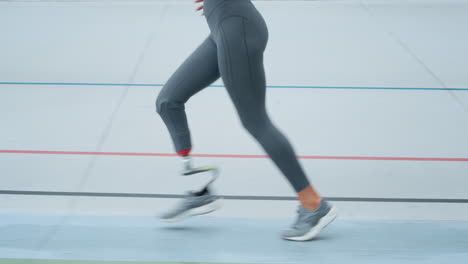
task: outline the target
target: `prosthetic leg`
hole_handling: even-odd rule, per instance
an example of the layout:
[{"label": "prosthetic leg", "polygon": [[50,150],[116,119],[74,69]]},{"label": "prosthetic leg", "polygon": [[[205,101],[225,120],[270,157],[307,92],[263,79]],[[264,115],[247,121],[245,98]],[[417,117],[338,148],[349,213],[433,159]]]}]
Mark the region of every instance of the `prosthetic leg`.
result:
[{"label": "prosthetic leg", "polygon": [[206,183],[202,190],[207,188],[218,178],[219,174],[219,170],[218,168],[213,166],[197,167],[198,168],[192,167],[192,163],[191,158],[190,156],[185,156],[182,161],[183,163],[183,170],[181,173],[182,176],[190,176],[196,174],[208,172],[211,172],[211,176],[210,180]]},{"label": "prosthetic leg", "polygon": [[182,158],[183,169],[181,173],[182,176],[190,176],[203,173],[210,173],[210,178],[207,183],[203,184],[201,190],[193,191],[189,192],[186,198],[172,210],[161,216],[161,221],[172,222],[179,221],[193,216],[205,214],[212,212],[220,208],[221,204],[220,200],[217,196],[213,195],[210,189],[213,182],[218,178],[219,174],[218,168],[213,166],[197,167],[192,167],[191,157],[188,154],[189,150],[184,152]]}]

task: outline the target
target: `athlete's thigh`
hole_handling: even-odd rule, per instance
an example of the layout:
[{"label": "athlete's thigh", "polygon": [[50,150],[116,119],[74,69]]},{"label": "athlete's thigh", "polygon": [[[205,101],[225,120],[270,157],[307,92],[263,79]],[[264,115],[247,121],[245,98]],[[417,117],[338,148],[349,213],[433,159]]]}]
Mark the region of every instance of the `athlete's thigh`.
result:
[{"label": "athlete's thigh", "polygon": [[203,42],[178,68],[169,79],[161,91],[160,96],[181,102],[185,102],[192,96],[218,79],[220,75],[218,67],[217,50],[216,44],[209,35]]},{"label": "athlete's thigh", "polygon": [[265,78],[265,74],[263,66],[263,52],[264,44],[262,43],[263,39],[258,38],[248,30],[248,23],[243,17],[232,17],[220,22],[219,33],[216,39],[218,50],[218,62],[221,75],[227,90],[239,114],[257,113],[264,110],[265,104],[265,93],[266,87]]}]

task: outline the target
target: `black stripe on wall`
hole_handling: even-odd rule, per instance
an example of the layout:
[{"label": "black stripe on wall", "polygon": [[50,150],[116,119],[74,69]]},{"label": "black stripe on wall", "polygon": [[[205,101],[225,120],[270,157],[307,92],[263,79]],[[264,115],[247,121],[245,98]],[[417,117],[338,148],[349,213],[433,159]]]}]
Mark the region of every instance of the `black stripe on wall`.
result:
[{"label": "black stripe on wall", "polygon": [[[89,192],[62,192],[40,191],[30,191],[8,190],[0,190],[0,194],[7,195],[29,195],[52,196],[72,196],[95,197],[109,197],[132,198],[183,198],[187,195],[165,194],[154,194],[132,193],[111,193]],[[413,198],[374,198],[352,197],[323,197],[331,201],[354,202],[395,202],[418,203],[468,203],[468,199],[445,199]],[[247,196],[227,195],[223,195],[219,197],[229,200],[262,200],[271,201],[275,200],[284,201],[298,200],[296,197],[282,196]]]}]

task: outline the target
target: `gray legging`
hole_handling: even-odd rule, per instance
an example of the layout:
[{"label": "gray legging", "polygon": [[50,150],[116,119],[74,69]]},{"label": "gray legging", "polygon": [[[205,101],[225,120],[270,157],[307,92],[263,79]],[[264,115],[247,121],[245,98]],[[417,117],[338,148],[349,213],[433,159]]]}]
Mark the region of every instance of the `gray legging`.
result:
[{"label": "gray legging", "polygon": [[165,122],[177,151],[191,148],[191,140],[184,105],[189,98],[215,81],[221,76],[229,95],[233,102],[243,125],[248,132],[256,139],[285,176],[297,192],[302,190],[309,185],[307,178],[297,159],[292,147],[286,138],[272,123],[266,111],[265,102],[266,84],[263,63],[263,55],[268,39],[267,27],[262,17],[250,0],[204,0],[204,11],[211,33],[204,41],[183,63],[170,78],[161,91],[156,101],[157,111]]}]

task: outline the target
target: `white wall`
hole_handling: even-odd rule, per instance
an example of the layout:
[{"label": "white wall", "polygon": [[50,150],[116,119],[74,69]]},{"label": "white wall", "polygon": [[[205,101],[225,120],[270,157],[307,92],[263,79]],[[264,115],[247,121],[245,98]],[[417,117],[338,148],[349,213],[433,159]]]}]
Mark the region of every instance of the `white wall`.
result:
[{"label": "white wall", "polygon": [[[268,85],[289,88],[269,88],[267,98],[269,111],[274,121],[288,137],[300,156],[397,157],[468,158],[468,90],[468,52],[468,39],[464,27],[468,22],[466,1],[442,1],[255,1],[269,26],[270,39],[265,58]],[[40,85],[36,83],[93,83],[164,84],[170,75],[209,33],[205,19],[194,12],[195,4],[179,1],[104,1],[75,3],[0,3],[0,83],[0,150],[28,150],[153,153],[173,153],[173,148],[164,125],[155,112],[154,102],[160,86],[59,85]],[[179,159],[172,157],[93,156],[81,155],[41,155],[0,153],[0,177],[2,190],[181,194],[192,181],[177,176]],[[468,199],[468,162],[301,159],[301,163],[312,181],[325,197]],[[210,87],[193,98],[187,106],[196,154],[265,154],[242,128],[224,89],[219,87]],[[0,212],[131,214],[150,214],[170,206],[174,199],[108,198],[0,195]],[[293,191],[268,159],[216,158],[195,158],[197,165],[214,164],[221,167],[223,174],[217,185],[219,194],[255,196],[293,196]],[[338,202],[344,218],[420,219],[468,219],[466,204]],[[295,202],[253,201],[229,201],[219,216],[289,217]],[[383,89],[327,89],[331,87],[457,88],[461,90]],[[293,88],[293,86],[322,86],[326,88]],[[31,84],[5,84],[6,82],[35,83]]]}]

